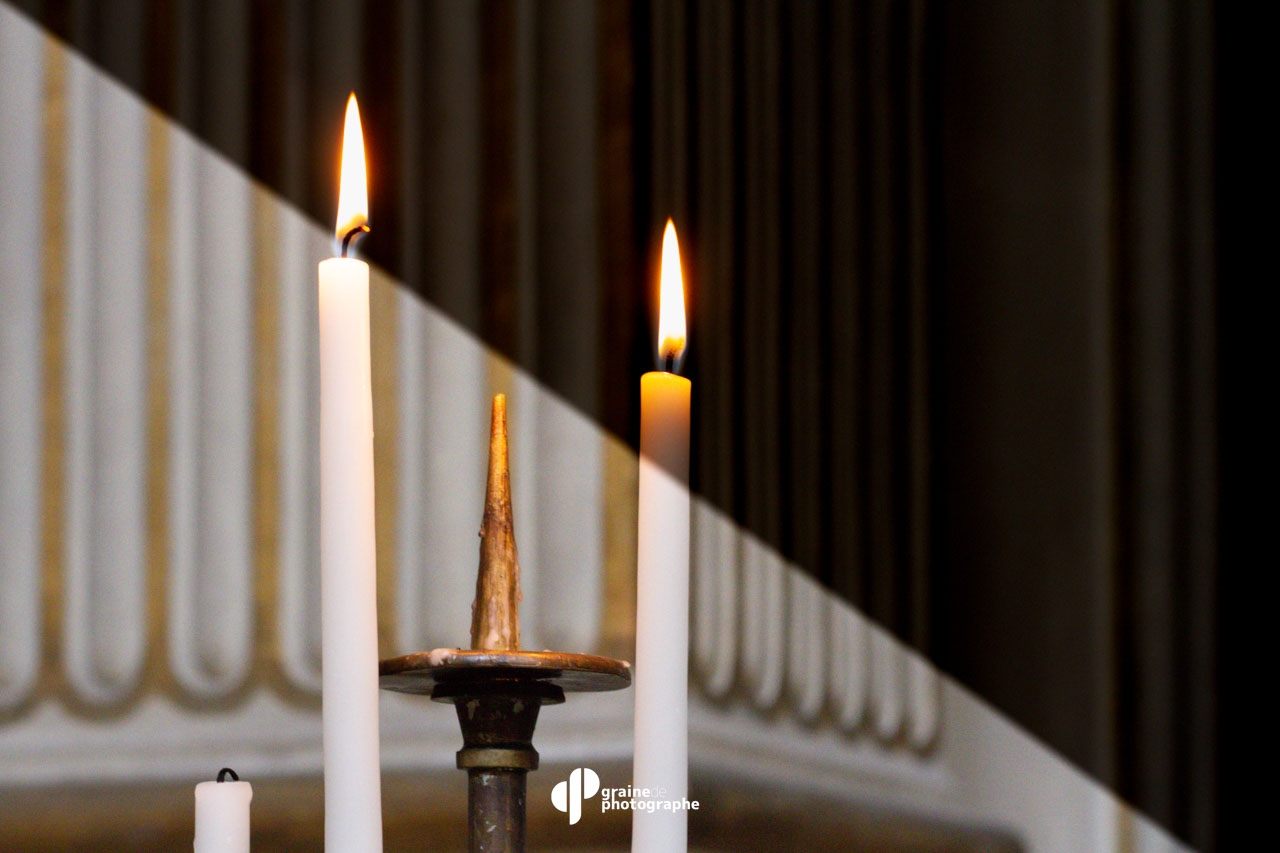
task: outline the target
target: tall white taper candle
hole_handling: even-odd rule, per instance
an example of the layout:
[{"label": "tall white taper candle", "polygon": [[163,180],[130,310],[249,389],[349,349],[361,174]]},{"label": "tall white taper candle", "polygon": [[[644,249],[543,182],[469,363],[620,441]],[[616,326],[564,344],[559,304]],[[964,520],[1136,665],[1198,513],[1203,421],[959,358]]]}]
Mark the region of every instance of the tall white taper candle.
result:
[{"label": "tall white taper candle", "polygon": [[[633,786],[639,799],[667,801],[682,806],[688,795],[687,740],[689,557],[690,539],[690,501],[688,487],[691,381],[673,373],[653,371],[642,376],[638,525],[636,664],[634,678],[635,700]],[[659,345],[659,359],[679,361],[685,345],[683,293],[674,225],[668,221],[663,247]],[[637,809],[632,812],[632,853],[683,853],[687,847],[687,810],[676,808]]]},{"label": "tall white taper candle", "polygon": [[[368,264],[348,257],[326,259],[319,264],[320,423],[321,503],[322,692],[325,822],[325,848],[328,853],[377,853],[382,850],[373,442]],[[340,243],[354,229],[364,229],[367,218],[363,146],[354,94],[348,102],[337,230]]]}]

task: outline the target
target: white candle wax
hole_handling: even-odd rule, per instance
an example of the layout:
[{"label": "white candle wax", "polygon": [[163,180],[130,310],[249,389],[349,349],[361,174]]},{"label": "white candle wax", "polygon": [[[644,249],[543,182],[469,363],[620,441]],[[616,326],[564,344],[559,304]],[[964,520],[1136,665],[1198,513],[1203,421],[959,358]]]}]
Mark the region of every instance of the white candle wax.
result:
[{"label": "white candle wax", "polygon": [[250,849],[250,804],[252,797],[252,786],[247,781],[229,781],[225,782],[207,781],[198,784],[195,788],[195,816],[194,853],[247,853]]},{"label": "white candle wax", "polygon": [[[683,853],[687,848],[687,811],[682,807],[688,795],[687,745],[690,500],[688,486],[691,382],[669,372],[649,372],[641,378],[641,426],[638,517],[636,664],[634,674],[635,702],[633,784],[637,799],[668,801],[673,807],[632,810],[632,853]],[[668,220],[663,242],[659,332],[659,356],[678,361],[686,344],[682,279],[674,225]]]},{"label": "white candle wax", "polygon": [[[379,713],[373,439],[368,264],[346,257],[327,259],[319,264],[319,288],[321,527],[322,707],[325,819],[325,849],[331,853],[376,853],[382,849],[379,736]],[[363,151],[357,158],[349,152],[361,133],[353,99],[349,102],[344,144],[343,186],[339,208],[339,235],[355,220],[363,224],[363,211],[353,217],[343,210],[349,200],[350,161],[359,160],[359,182],[363,184]]]},{"label": "white candle wax", "polygon": [[[688,795],[687,745],[689,549],[690,500],[687,485],[691,382],[670,373],[650,372],[642,377],[642,414],[638,520],[637,607],[633,788],[652,799],[682,803]],[[669,853],[687,848],[687,810],[633,811],[632,853]]]},{"label": "white candle wax", "polygon": [[341,853],[381,849],[381,837],[373,445],[368,286],[368,265],[350,258],[332,258],[321,263],[319,293],[321,395],[321,513],[322,695],[326,850]]}]

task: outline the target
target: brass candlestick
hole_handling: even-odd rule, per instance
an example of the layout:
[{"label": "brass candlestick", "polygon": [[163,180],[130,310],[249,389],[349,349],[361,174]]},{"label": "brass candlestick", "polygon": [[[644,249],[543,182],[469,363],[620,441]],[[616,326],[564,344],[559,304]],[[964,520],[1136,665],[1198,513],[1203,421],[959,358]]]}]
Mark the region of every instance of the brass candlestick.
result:
[{"label": "brass candlestick", "polygon": [[454,704],[465,744],[457,754],[457,767],[468,771],[468,840],[471,853],[519,853],[525,846],[527,772],[538,768],[538,754],[531,742],[541,705],[563,703],[566,692],[591,692],[623,689],[631,684],[630,664],[601,656],[519,650],[519,569],[512,521],[508,461],[505,398],[498,394],[493,401],[489,465],[476,597],[472,607],[471,650],[439,649],[385,660],[380,663],[380,684],[383,689],[419,695]]}]

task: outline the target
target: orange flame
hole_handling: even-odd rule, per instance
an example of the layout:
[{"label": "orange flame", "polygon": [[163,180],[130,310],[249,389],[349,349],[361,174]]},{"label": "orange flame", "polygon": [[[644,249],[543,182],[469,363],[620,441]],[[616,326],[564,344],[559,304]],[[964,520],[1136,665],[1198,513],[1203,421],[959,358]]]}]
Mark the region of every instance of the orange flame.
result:
[{"label": "orange flame", "polygon": [[659,361],[671,360],[678,363],[683,354],[686,344],[686,324],[684,291],[678,242],[673,221],[668,219],[663,237],[659,303],[658,342]]},{"label": "orange flame", "polygon": [[336,239],[340,245],[351,231],[366,228],[368,221],[367,170],[361,123],[355,95],[352,92],[347,103],[343,139],[339,195],[335,233]]}]

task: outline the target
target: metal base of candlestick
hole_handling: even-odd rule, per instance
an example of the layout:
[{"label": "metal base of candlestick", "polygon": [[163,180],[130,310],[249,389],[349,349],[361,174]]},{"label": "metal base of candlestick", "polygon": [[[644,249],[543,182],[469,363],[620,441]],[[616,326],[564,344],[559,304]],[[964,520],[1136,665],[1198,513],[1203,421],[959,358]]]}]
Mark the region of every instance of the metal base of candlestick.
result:
[{"label": "metal base of candlestick", "polygon": [[525,841],[527,772],[538,768],[538,754],[531,742],[541,705],[563,703],[566,692],[597,692],[623,689],[631,684],[630,664],[601,656],[552,652],[440,649],[381,661],[380,684],[384,690],[429,696],[435,701],[454,703],[465,744],[457,754],[457,768],[469,771],[468,836],[471,853],[523,853]]}]

